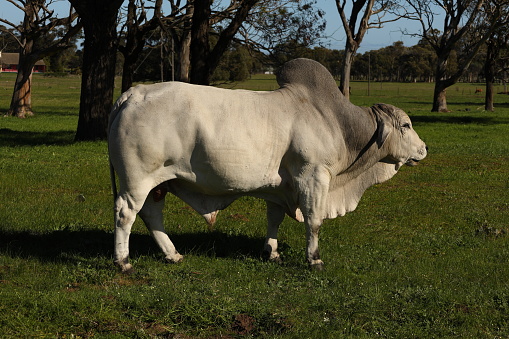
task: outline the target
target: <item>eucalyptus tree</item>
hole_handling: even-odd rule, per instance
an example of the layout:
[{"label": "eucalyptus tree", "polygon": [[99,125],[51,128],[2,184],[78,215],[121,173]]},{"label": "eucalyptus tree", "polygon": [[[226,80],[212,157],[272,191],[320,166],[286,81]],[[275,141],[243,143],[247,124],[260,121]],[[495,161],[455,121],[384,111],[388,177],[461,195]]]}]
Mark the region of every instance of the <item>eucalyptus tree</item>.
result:
[{"label": "eucalyptus tree", "polygon": [[[233,41],[240,43],[252,51],[264,51],[267,55],[272,56],[277,47],[292,41],[295,45],[307,47],[316,43],[323,35],[325,27],[324,12],[316,8],[317,0],[239,0],[233,1],[225,8],[220,8],[212,4],[212,0],[194,0],[194,14],[192,19],[191,58],[191,82],[200,83],[208,83],[210,76],[218,64],[220,58]],[[217,33],[217,42],[213,44],[209,37],[212,31]]]},{"label": "eucalyptus tree", "polygon": [[229,20],[229,24],[220,32],[217,42],[212,49],[209,43],[210,25],[210,20],[212,12],[212,0],[194,0],[194,11],[192,19],[191,36],[191,69],[190,82],[197,84],[208,85],[212,74],[219,63],[220,58],[227,49],[230,43],[253,7],[259,0],[244,0],[232,1],[233,9],[234,13]]},{"label": "eucalyptus tree", "polygon": [[194,1],[169,0],[169,8],[163,9],[163,0],[129,0],[127,10],[125,22],[121,30],[121,41],[118,50],[123,54],[124,58],[122,77],[122,91],[127,90],[132,84],[135,70],[140,66],[138,62],[144,49],[153,50],[158,47],[163,51],[159,56],[160,72],[163,72],[163,61],[171,49],[171,55],[176,55],[176,58],[172,57],[174,71],[173,78],[178,81],[189,82],[190,54],[190,39],[191,25],[194,7]]},{"label": "eucalyptus tree", "polygon": [[[137,61],[145,45],[149,33],[160,26],[161,14],[161,9],[163,0],[155,0],[153,6],[150,6],[148,1],[138,0],[128,0],[127,13],[124,25],[125,27],[124,42],[119,44],[119,50],[124,57],[122,71],[122,83],[121,88],[122,92],[127,90],[133,85],[133,77]],[[147,11],[152,10],[152,16],[149,20]]]},{"label": "eucalyptus tree", "polygon": [[497,78],[502,80],[504,83],[506,82],[505,75],[509,69],[509,57],[508,53],[509,47],[509,34],[506,30],[498,32],[488,39],[487,43],[486,54],[484,65],[484,73],[486,81],[485,98],[485,110],[490,111],[494,111],[494,85]]},{"label": "eucalyptus tree", "polygon": [[106,139],[109,113],[113,104],[114,81],[117,49],[118,45],[117,32],[117,26],[118,12],[124,0],[112,0],[108,1],[98,0],[69,0],[80,16],[84,31],[84,41],[81,88],[79,116],[77,129],[75,137],[75,141]]},{"label": "eucalyptus tree", "polygon": [[[506,15],[502,9],[507,0],[496,0],[498,4],[492,11],[487,11],[485,7],[487,0],[406,0],[407,4],[413,9],[412,17],[420,22],[422,31],[418,34],[428,42],[436,54],[435,83],[432,111],[439,112],[447,111],[446,90],[460,79],[477,54],[480,48],[500,25]],[[454,72],[448,72],[448,63],[455,52],[458,64]],[[440,18],[444,21],[441,30],[437,30],[435,18]]]},{"label": "eucalyptus tree", "polygon": [[176,80],[184,82],[190,82],[190,67],[191,63],[190,58],[192,17],[194,13],[194,8],[193,1],[188,1],[186,5],[181,9],[179,7],[179,0],[178,0],[176,5],[173,0],[171,0],[172,4],[172,12],[175,13],[179,12],[181,15],[181,20],[175,20],[176,16],[172,16],[171,25],[165,25],[165,27],[169,27],[170,32],[173,40],[177,46],[178,62],[176,65]]},{"label": "eucalyptus tree", "polygon": [[[76,13],[70,8],[68,16],[57,18],[51,7],[55,1],[51,0],[6,0],[12,5],[23,12],[23,20],[19,25],[1,17],[0,22],[10,27],[0,26],[0,29],[9,34],[16,42],[19,48],[19,58],[16,78],[8,115],[24,118],[33,114],[31,97],[32,91],[31,81],[33,67],[37,61],[73,46],[72,38],[81,30],[81,24]],[[54,34],[62,28],[61,34]],[[54,36],[54,39],[48,39],[48,36]]]},{"label": "eucalyptus tree", "polygon": [[401,8],[395,0],[336,0],[336,4],[344,31],[346,35],[345,51],[343,59],[340,85],[340,89],[345,96],[349,98],[350,79],[352,63],[359,47],[367,31],[373,28],[382,28],[383,24],[400,19],[403,15],[398,13]]},{"label": "eucalyptus tree", "polygon": [[504,75],[508,68],[507,62],[509,61],[509,57],[507,55],[509,40],[509,16],[506,15],[509,12],[509,3],[501,3],[495,0],[485,2],[484,11],[488,12],[493,12],[499,9],[506,13],[500,17],[500,25],[498,29],[494,30],[492,34],[488,39],[486,43],[486,56],[484,64],[484,74],[486,79],[485,102],[485,110],[490,111],[494,111],[494,84],[497,78],[497,74]]},{"label": "eucalyptus tree", "polygon": [[324,18],[325,12],[316,6],[317,0],[263,0],[256,5],[240,29],[237,39],[251,50],[262,51],[275,66],[279,66],[293,58],[303,56],[311,46],[320,46],[321,42],[325,35],[326,22]]}]

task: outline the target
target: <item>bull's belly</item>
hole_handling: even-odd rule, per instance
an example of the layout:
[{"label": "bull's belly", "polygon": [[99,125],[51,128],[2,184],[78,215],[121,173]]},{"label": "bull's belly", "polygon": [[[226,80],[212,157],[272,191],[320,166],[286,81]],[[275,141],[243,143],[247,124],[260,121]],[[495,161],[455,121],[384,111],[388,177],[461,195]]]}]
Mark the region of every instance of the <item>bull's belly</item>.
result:
[{"label": "bull's belly", "polygon": [[195,148],[190,157],[186,162],[184,173],[177,173],[177,178],[183,179],[205,194],[214,195],[234,193],[244,193],[278,187],[282,182],[280,166],[280,161],[275,160],[281,157],[276,156],[271,152],[266,153],[247,149],[236,146],[232,146],[227,148],[223,146],[221,149],[214,149],[214,151]]},{"label": "bull's belly", "polygon": [[223,182],[211,180],[209,182],[204,176],[202,179],[196,180],[175,179],[167,182],[169,191],[184,201],[202,215],[205,216],[216,211],[224,209],[237,199],[243,196],[251,196],[275,203],[283,207],[288,215],[302,222],[302,215],[298,209],[292,189],[292,185],[288,182],[284,181],[279,176],[279,181],[273,181],[264,185],[262,181],[256,183],[252,182],[244,181],[242,185],[228,186],[229,182]]},{"label": "bull's belly", "polygon": [[194,168],[192,171],[187,173],[177,174],[177,178],[183,180],[195,190],[208,195],[216,195],[246,193],[276,189],[282,184],[282,177],[276,172],[268,172],[262,168],[255,168],[251,165],[246,165],[240,168],[227,166],[201,164],[200,168]]}]

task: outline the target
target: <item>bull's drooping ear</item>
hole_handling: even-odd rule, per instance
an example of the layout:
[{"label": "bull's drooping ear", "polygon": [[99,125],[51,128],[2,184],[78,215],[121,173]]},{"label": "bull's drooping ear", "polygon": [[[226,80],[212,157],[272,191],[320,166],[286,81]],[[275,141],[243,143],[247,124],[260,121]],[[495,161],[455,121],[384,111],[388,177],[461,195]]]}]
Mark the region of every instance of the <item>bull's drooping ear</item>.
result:
[{"label": "bull's drooping ear", "polygon": [[385,142],[387,138],[392,131],[392,126],[386,122],[384,121],[380,121],[378,122],[377,133],[377,144],[378,148],[381,148]]},{"label": "bull's drooping ear", "polygon": [[382,147],[390,133],[393,131],[393,127],[390,121],[390,119],[386,112],[384,112],[384,108],[387,106],[382,104],[378,104],[372,107],[375,114],[377,123],[377,138],[376,140],[378,148]]}]

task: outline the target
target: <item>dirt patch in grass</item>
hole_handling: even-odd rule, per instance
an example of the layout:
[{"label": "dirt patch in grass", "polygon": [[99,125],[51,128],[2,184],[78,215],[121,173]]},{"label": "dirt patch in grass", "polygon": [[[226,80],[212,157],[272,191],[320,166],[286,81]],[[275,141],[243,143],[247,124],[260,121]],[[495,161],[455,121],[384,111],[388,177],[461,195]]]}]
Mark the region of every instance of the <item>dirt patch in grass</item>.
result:
[{"label": "dirt patch in grass", "polygon": [[251,332],[255,329],[255,326],[256,320],[252,317],[248,315],[244,314],[237,314],[239,315],[235,315],[235,319],[232,325],[232,329],[235,333],[243,335],[245,335]]}]

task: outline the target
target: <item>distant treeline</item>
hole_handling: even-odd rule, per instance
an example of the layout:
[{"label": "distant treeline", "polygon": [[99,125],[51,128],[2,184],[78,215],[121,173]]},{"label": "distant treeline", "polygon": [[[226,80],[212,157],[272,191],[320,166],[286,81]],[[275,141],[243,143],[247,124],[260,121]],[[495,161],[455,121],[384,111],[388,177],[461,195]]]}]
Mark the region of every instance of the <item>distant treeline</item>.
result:
[{"label": "distant treeline", "polygon": [[[390,46],[356,55],[351,72],[352,80],[363,80],[399,82],[433,82],[436,64],[436,55],[429,44],[424,41],[410,47],[404,46],[403,42],[399,41]],[[241,81],[247,79],[249,75],[273,71],[285,62],[298,57],[305,57],[321,62],[339,80],[340,74],[344,51],[320,47],[309,48],[288,44],[279,46],[269,55],[251,51],[239,44],[235,44],[224,54],[219,66],[212,77],[212,81]],[[135,76],[136,80],[155,80],[160,78],[160,53],[151,53],[145,60],[144,65],[140,65]],[[482,49],[460,80],[466,82],[484,82],[484,59],[485,53]],[[451,59],[448,63],[448,72],[453,73],[457,70],[456,54],[453,50]],[[167,81],[171,78],[171,67],[170,56],[164,64],[164,72]],[[503,79],[501,74],[499,78]]]},{"label": "distant treeline", "polygon": [[[404,46],[403,42],[399,41],[390,46],[356,55],[351,72],[352,80],[364,80],[398,82],[432,82],[434,78],[436,59],[436,55],[429,44],[424,41],[410,47]],[[304,57],[316,60],[323,64],[339,80],[344,51],[320,47],[308,48],[289,43],[278,47],[269,55],[251,51],[242,45],[234,43],[230,49],[224,54],[218,67],[214,73],[211,80],[215,82],[224,81],[241,81],[246,79],[252,74],[268,72],[275,70],[286,61],[300,57]],[[163,54],[153,48],[146,48],[142,54],[135,73],[135,81],[165,81],[172,80],[172,74],[175,68],[172,63],[177,64],[176,55],[172,57],[171,46],[163,46]],[[61,53],[52,56],[45,59],[48,72],[65,72],[79,73],[82,55],[82,51],[78,49],[68,49]],[[460,81],[467,82],[484,82],[484,70],[483,66],[485,53],[482,49]],[[448,70],[452,73],[457,70],[456,54],[453,50],[451,61],[448,64]],[[117,63],[117,75],[121,74],[121,63]],[[503,80],[503,73],[498,78]]]},{"label": "distant treeline", "polygon": [[[351,80],[358,80],[388,81],[393,82],[432,82],[434,78],[437,55],[426,41],[421,41],[416,45],[409,47],[404,46],[403,42],[399,41],[390,46],[356,55],[351,72]],[[299,57],[305,57],[316,60],[326,66],[333,75],[339,79],[341,72],[341,64],[344,52],[340,50],[332,50],[324,47],[306,48],[294,48],[290,46],[282,46],[270,58],[274,65],[276,67],[288,60]],[[482,49],[460,80],[467,82],[484,82],[484,63],[485,53]],[[456,53],[454,50],[448,65],[448,73],[456,72],[458,66]],[[501,80],[503,74],[499,74]]]}]

